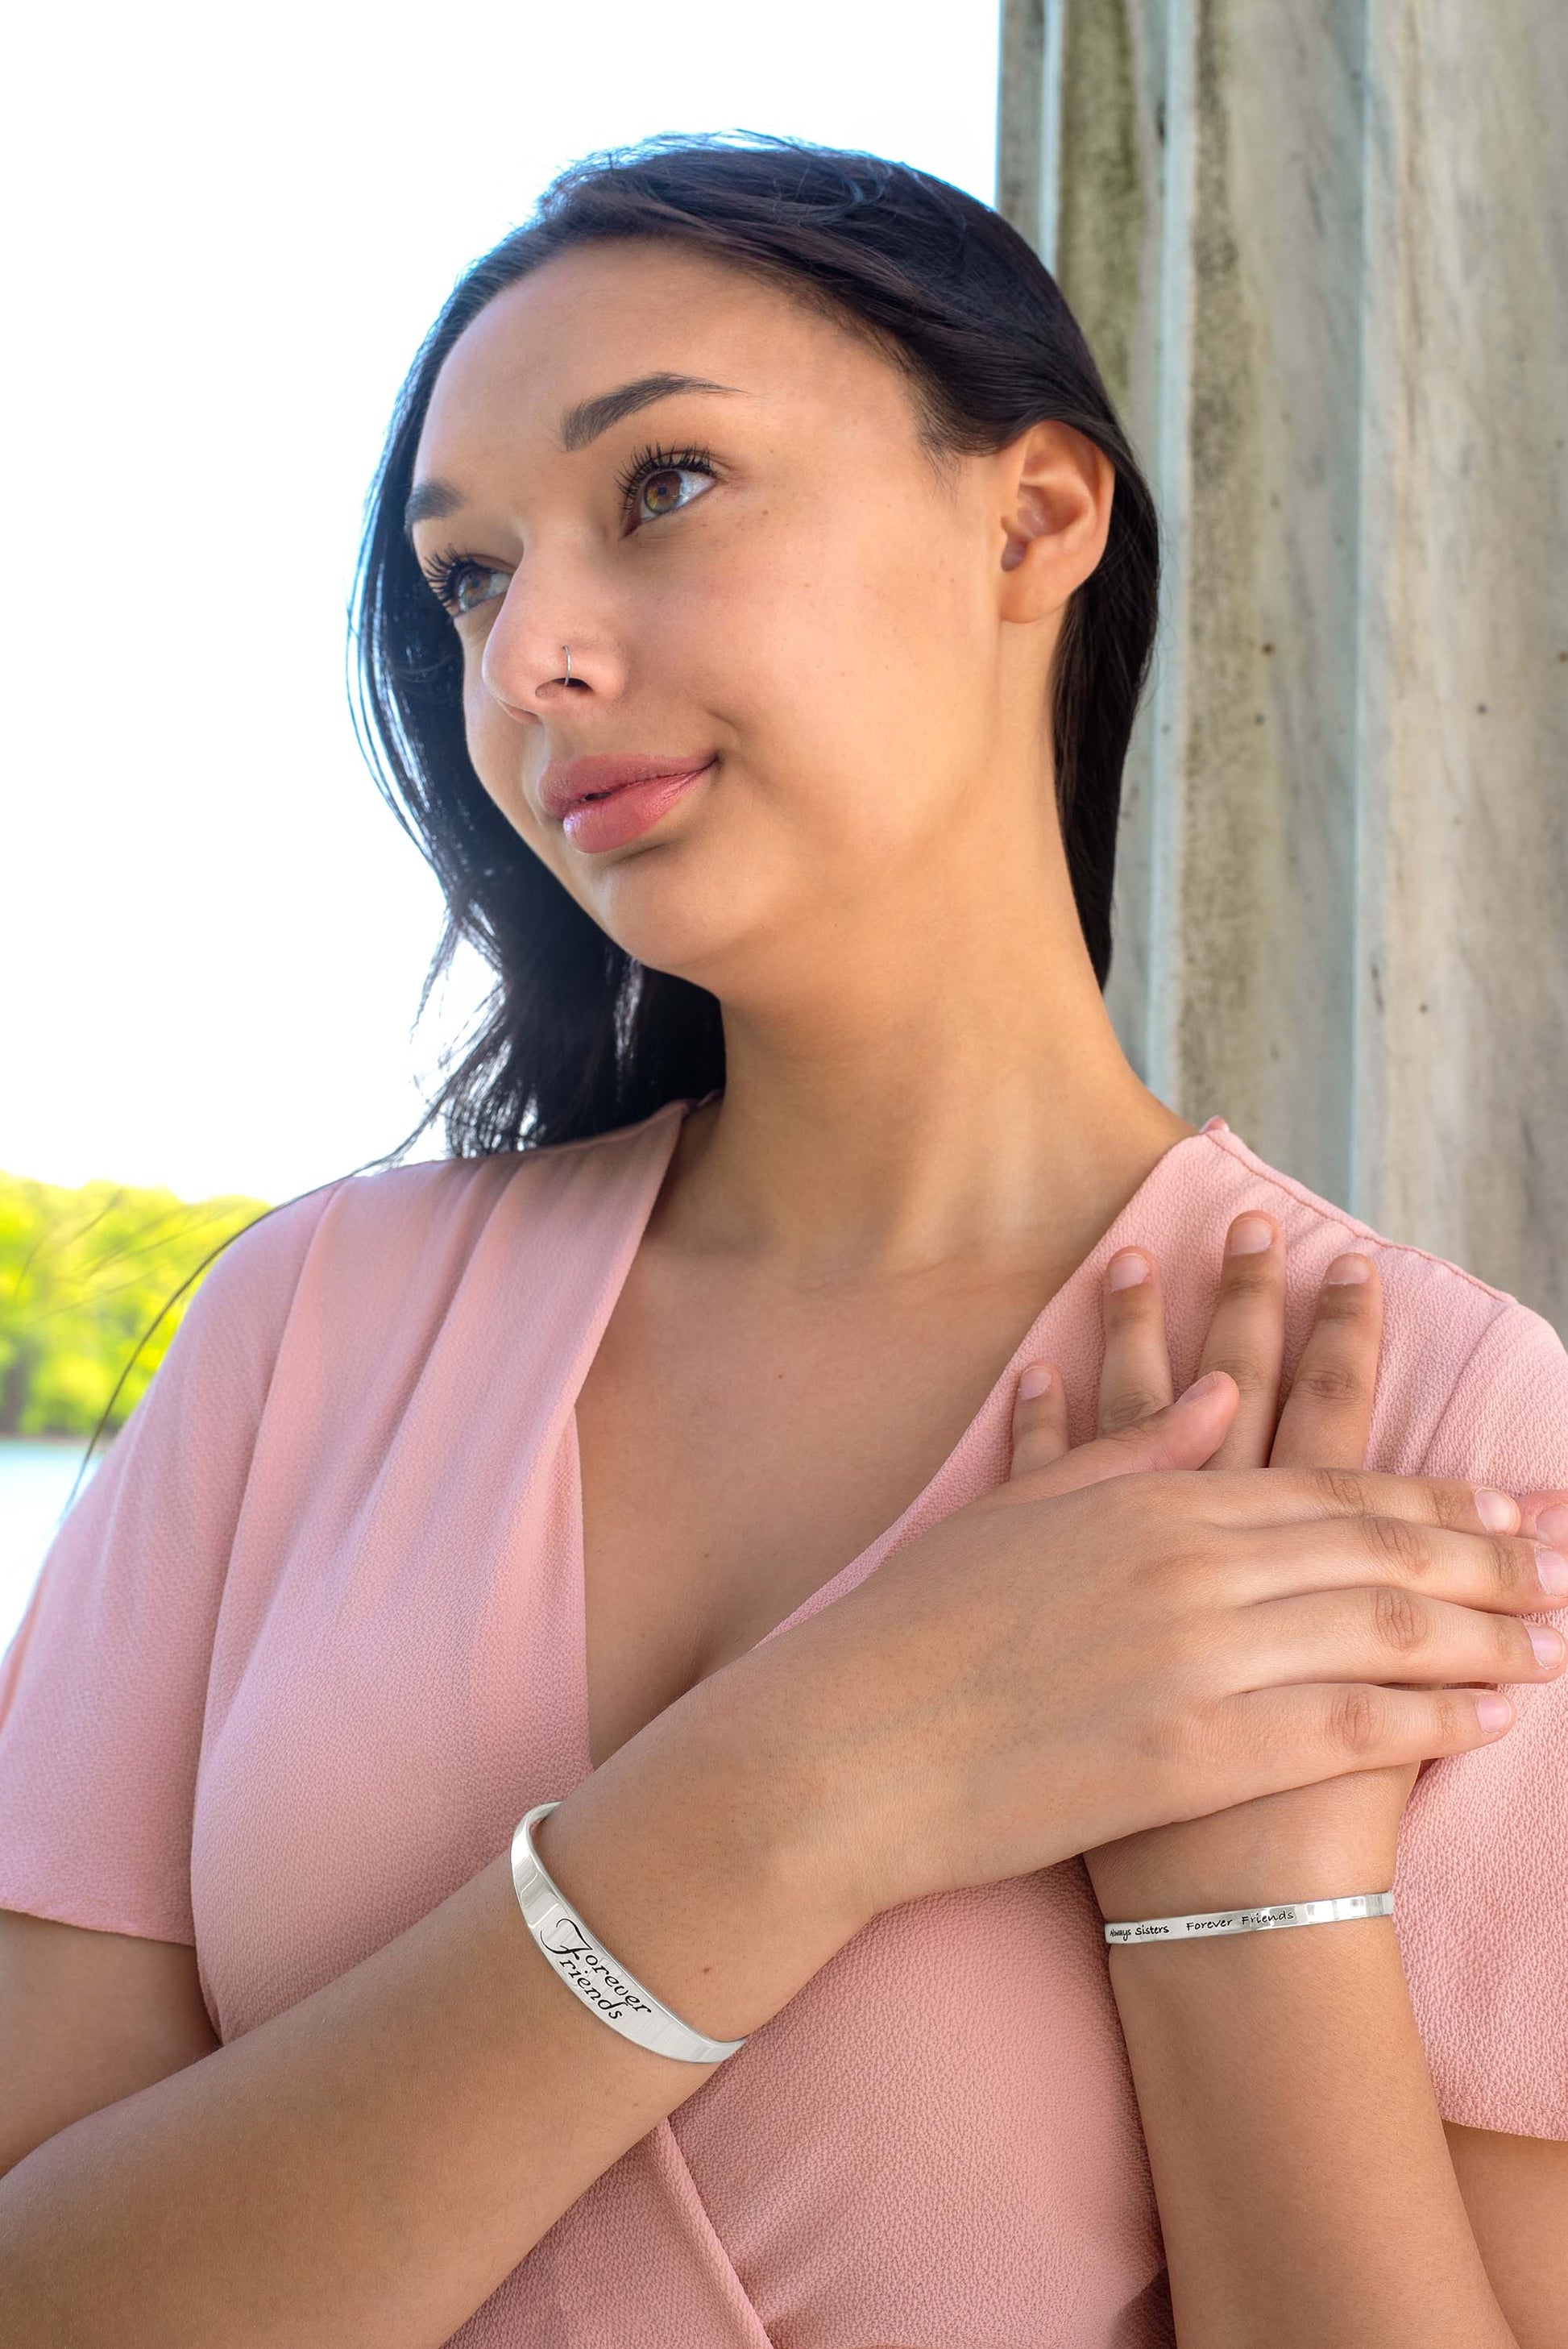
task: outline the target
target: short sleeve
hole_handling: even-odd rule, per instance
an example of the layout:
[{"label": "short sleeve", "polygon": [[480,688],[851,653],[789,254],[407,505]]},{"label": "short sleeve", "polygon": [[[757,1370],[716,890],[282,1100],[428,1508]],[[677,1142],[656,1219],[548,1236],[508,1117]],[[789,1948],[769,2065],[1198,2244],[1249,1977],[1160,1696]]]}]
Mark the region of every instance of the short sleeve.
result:
[{"label": "short sleeve", "polygon": [[[1417,1784],[1401,1828],[1395,1916],[1414,2007],[1444,2117],[1470,2127],[1568,2140],[1568,1680],[1511,1691],[1519,1717],[1496,1745],[1429,1765]],[[1483,1329],[1429,1443],[1422,1473],[1492,1484],[1516,1494],[1568,1487],[1568,1353],[1545,1320],[1505,1299]],[[1544,1614],[1566,1631],[1568,1613]]]},{"label": "short sleeve", "polygon": [[275,1208],[230,1244],[198,1288],[153,1379],[54,1537],[26,1612],[0,1666],[0,1906],[101,1930],[193,1944],[191,1891],[191,1821],[215,1622],[269,1382],[300,1268],[334,1184]]}]

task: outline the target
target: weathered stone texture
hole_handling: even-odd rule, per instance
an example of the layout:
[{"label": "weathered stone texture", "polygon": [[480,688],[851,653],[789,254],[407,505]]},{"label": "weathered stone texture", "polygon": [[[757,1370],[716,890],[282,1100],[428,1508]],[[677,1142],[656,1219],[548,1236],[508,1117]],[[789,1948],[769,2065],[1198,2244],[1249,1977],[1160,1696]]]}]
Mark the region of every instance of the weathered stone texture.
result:
[{"label": "weathered stone texture", "polygon": [[1286,10],[1243,0],[1045,0],[1040,37],[1060,69],[1040,79],[1037,172],[1057,238],[1048,251],[1148,461],[1167,522],[1168,595],[1153,691],[1130,767],[1112,1007],[1131,1055],[1158,1090],[1194,1118],[1220,1110],[1264,1154],[1394,1233],[1460,1260],[1568,1327],[1568,1118],[1562,1090],[1568,1006],[1568,48],[1559,1],[1302,0]]},{"label": "weathered stone texture", "polygon": [[1378,9],[1370,50],[1367,373],[1379,391],[1364,410],[1367,499],[1363,523],[1364,985],[1357,1040],[1357,1175],[1385,1220],[1459,1257],[1568,1325],[1568,26],[1559,5],[1501,0],[1479,12],[1456,0],[1428,0],[1421,9]]}]

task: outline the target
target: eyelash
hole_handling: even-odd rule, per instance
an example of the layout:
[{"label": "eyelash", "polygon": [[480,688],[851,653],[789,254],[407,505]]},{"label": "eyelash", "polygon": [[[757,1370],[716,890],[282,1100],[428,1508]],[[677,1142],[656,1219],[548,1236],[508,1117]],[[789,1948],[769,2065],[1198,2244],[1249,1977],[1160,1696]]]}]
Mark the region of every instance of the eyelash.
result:
[{"label": "eyelash", "polygon": [[622,497],[624,512],[629,512],[636,492],[647,478],[665,471],[692,471],[713,476],[715,471],[709,451],[700,448],[671,449],[654,443],[636,450],[616,481]]},{"label": "eyelash", "polygon": [[456,594],[458,583],[462,576],[469,572],[481,575],[499,567],[480,564],[451,546],[420,563],[421,572],[438,600],[452,614],[457,612]]},{"label": "eyelash", "polygon": [[[624,514],[629,515],[636,492],[649,477],[665,471],[697,471],[713,478],[716,471],[708,450],[698,448],[670,449],[658,444],[646,445],[635,452],[616,480]],[[498,566],[480,564],[450,546],[419,564],[423,574],[438,598],[449,612],[455,611],[457,582],[467,573],[488,574]]]}]

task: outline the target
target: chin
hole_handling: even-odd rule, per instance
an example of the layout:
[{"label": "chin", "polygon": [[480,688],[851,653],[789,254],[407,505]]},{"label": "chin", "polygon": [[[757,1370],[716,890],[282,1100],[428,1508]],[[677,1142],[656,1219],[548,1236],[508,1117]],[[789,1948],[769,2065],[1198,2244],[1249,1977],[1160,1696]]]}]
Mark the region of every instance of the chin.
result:
[{"label": "chin", "polygon": [[698,879],[677,843],[632,853],[595,875],[592,895],[579,889],[579,902],[623,950],[647,968],[684,978],[716,993],[755,964],[769,929],[774,927],[759,907],[748,906],[741,893],[710,876]]}]

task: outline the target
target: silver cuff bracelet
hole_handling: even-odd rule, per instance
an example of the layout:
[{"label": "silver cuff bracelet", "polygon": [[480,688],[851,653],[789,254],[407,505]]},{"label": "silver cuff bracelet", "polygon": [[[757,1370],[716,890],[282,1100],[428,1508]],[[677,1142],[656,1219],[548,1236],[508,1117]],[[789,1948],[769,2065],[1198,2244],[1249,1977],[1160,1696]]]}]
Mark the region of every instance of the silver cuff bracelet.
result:
[{"label": "silver cuff bracelet", "polygon": [[711,2064],[735,2054],[746,2042],[742,2039],[727,2042],[709,2038],[689,2028],[605,1950],[560,1893],[533,1848],[532,1833],[535,1823],[559,1806],[546,1801],[528,1812],[516,1826],[511,1848],[512,1879],[522,1913],[532,1938],[559,1977],[584,2005],[618,2033],[649,2051],[690,2063]]}]

